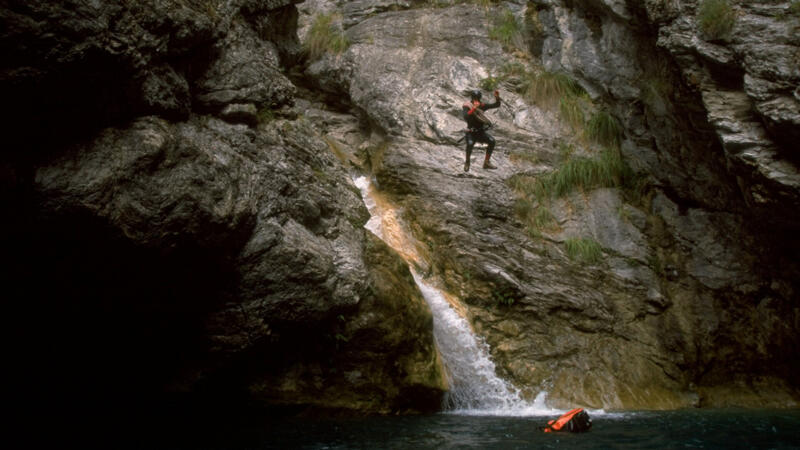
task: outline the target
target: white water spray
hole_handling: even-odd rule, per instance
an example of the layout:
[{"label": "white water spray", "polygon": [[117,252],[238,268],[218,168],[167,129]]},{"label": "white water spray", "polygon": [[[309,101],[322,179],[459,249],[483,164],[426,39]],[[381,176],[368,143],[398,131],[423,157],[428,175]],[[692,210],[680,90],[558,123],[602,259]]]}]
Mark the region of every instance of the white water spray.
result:
[{"label": "white water spray", "polygon": [[[443,292],[422,279],[410,263],[412,274],[431,310],[434,318],[434,338],[447,370],[451,388],[447,396],[445,408],[449,413],[472,415],[528,416],[533,415],[552,415],[558,412],[545,406],[546,392],[541,392],[532,403],[524,400],[519,392],[514,386],[497,376],[495,366],[489,356],[489,349],[484,340],[474,334],[468,321],[455,310]],[[353,179],[360,191],[371,216],[365,227],[400,253],[408,262],[421,260],[415,249],[415,242],[400,224],[393,209],[378,196],[369,180],[364,175]]]}]

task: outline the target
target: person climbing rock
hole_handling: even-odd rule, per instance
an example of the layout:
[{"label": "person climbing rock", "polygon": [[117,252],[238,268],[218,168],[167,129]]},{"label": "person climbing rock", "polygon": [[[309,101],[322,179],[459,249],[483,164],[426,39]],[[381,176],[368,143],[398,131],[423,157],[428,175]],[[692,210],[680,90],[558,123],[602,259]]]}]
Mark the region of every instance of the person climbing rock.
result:
[{"label": "person climbing rock", "polygon": [[487,132],[487,128],[491,126],[491,122],[485,117],[484,111],[489,109],[498,108],[500,105],[500,98],[498,90],[494,90],[495,102],[491,104],[486,104],[481,102],[482,94],[480,90],[472,90],[470,93],[470,101],[462,106],[462,116],[467,123],[468,129],[466,132],[466,159],[463,171],[468,172],[470,167],[470,160],[473,147],[478,142],[486,143],[488,145],[483,166],[484,169],[496,169],[496,167],[490,163],[490,158],[495,146],[495,139]]}]

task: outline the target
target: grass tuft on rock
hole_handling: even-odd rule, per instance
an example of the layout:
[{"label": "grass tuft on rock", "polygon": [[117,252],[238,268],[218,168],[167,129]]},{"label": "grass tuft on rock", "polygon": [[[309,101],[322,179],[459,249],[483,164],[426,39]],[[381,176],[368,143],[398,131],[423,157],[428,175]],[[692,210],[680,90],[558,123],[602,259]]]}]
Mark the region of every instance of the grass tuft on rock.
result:
[{"label": "grass tuft on rock", "polygon": [[515,16],[512,11],[506,8],[491,17],[492,25],[489,30],[489,37],[500,42],[507,49],[524,49],[523,26]]},{"label": "grass tuft on rock", "polygon": [[623,160],[618,149],[606,149],[594,157],[576,157],[568,156],[565,162],[554,171],[536,176],[519,174],[511,177],[508,181],[509,186],[514,190],[517,197],[514,206],[515,215],[524,223],[531,237],[540,237],[542,230],[558,228],[557,222],[548,208],[551,198],[563,197],[577,189],[588,190],[605,187],[621,187],[635,193],[646,192],[646,180],[636,176]]},{"label": "grass tuft on rock", "polygon": [[620,144],[622,133],[622,127],[617,119],[610,114],[604,111],[597,111],[590,119],[586,125],[585,131],[588,138],[604,146],[614,148],[618,148]]},{"label": "grass tuft on rock", "polygon": [[588,238],[568,238],[564,243],[564,245],[567,255],[571,260],[584,263],[593,264],[599,262],[602,257],[602,247],[595,240]]},{"label": "grass tuft on rock", "polygon": [[529,103],[549,105],[553,105],[557,102],[564,98],[582,96],[585,92],[579,84],[564,74],[542,71],[538,72],[528,72],[523,74],[522,87],[522,95]]},{"label": "grass tuft on rock", "polygon": [[538,199],[563,196],[576,189],[588,189],[620,186],[629,176],[629,170],[616,149],[605,149],[596,158],[578,157],[569,159],[560,167],[554,171],[539,177],[533,189],[533,193]]},{"label": "grass tuft on rock", "polygon": [[579,97],[568,95],[564,95],[559,102],[559,110],[561,117],[574,131],[578,131],[582,129],[584,125],[585,119],[584,113],[580,103]]},{"label": "grass tuft on rock", "polygon": [[343,31],[338,24],[340,17],[334,13],[329,14],[319,14],[314,18],[306,40],[303,45],[305,51],[311,60],[316,60],[328,53],[339,55],[348,49],[349,43]]},{"label": "grass tuft on rock", "polygon": [[270,107],[265,107],[258,111],[257,115],[259,123],[264,124],[271,122],[276,118],[274,111]]},{"label": "grass tuft on rock", "polygon": [[708,38],[713,40],[726,38],[734,27],[736,20],[736,12],[728,0],[702,0],[697,12],[697,21],[700,31]]}]

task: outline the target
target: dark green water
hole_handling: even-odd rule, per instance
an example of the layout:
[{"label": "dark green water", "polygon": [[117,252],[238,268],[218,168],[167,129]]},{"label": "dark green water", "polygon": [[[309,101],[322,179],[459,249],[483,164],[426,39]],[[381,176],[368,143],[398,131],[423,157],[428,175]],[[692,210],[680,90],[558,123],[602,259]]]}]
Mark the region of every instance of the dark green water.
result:
[{"label": "dark green water", "polygon": [[351,419],[301,419],[283,420],[251,418],[245,421],[218,427],[210,424],[182,426],[169,432],[150,433],[145,430],[135,436],[118,436],[116,447],[150,449],[387,449],[456,449],[465,448],[488,449],[677,449],[690,448],[715,449],[800,449],[800,411],[704,410],[683,410],[685,411],[593,414],[594,428],[586,434],[544,434],[537,429],[550,417],[496,417],[464,416],[443,414],[411,417],[382,417]]}]

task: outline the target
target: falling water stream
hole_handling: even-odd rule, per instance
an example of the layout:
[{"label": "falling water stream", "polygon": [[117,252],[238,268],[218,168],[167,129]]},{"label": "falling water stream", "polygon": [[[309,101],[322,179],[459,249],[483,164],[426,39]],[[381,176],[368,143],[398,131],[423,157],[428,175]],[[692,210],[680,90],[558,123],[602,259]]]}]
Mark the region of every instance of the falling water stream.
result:
[{"label": "falling water stream", "polygon": [[468,321],[464,316],[464,308],[458,299],[436,287],[434,282],[424,279],[415,268],[427,266],[427,262],[423,260],[418,242],[407,232],[397,214],[397,210],[381,196],[367,177],[361,175],[353,180],[360,191],[371,216],[365,227],[394,249],[408,262],[415,281],[431,309],[434,319],[434,338],[447,370],[450,386],[444,407],[447,412],[470,415],[522,416],[533,415],[551,415],[555,412],[544,405],[546,393],[540,393],[533,402],[525,401],[516,387],[497,376],[494,364],[489,355],[489,348],[483,339],[475,335]]}]

